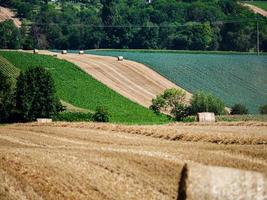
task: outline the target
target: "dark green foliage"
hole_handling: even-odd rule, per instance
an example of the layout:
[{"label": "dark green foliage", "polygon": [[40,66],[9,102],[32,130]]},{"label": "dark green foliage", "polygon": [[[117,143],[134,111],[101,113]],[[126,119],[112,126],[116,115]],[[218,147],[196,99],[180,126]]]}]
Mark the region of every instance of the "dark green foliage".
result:
[{"label": "dark green foliage", "polygon": [[265,105],[264,105],[259,108],[260,114],[267,114],[267,104]]},{"label": "dark green foliage", "polygon": [[220,115],[224,113],[224,110],[225,106],[222,100],[215,96],[211,94],[202,92],[198,92],[194,94],[191,100],[191,114],[196,114],[200,112],[213,112],[217,115]]},{"label": "dark green foliage", "polygon": [[54,82],[51,75],[48,71],[41,67],[35,67],[37,68],[32,68],[25,71],[21,73],[17,80],[16,101],[16,108],[20,117],[24,121],[32,121],[38,118],[49,118],[61,111],[63,108],[61,104],[55,94],[55,89]]},{"label": "dark green foliage", "polygon": [[231,107],[231,113],[229,114],[234,115],[243,115],[248,114],[248,109],[246,108],[247,107],[241,104],[235,104],[235,105]]},{"label": "dark green foliage", "polygon": [[190,114],[189,109],[191,109],[187,106],[183,104],[176,104],[172,110],[171,109],[171,113],[175,116],[175,120],[178,121],[182,121]]},{"label": "dark green foliage", "polygon": [[58,121],[75,122],[80,122],[84,121],[84,122],[88,121],[92,121],[92,118],[93,114],[89,112],[90,113],[74,112],[62,112],[60,113],[56,114],[58,115],[53,116],[53,121]]},{"label": "dark green foliage", "polygon": [[[79,0],[75,1],[71,0],[57,1],[56,2],[39,0],[0,0],[0,5],[8,6],[17,10],[18,17],[25,18],[32,23],[28,26],[30,34],[23,34],[21,41],[22,47],[26,48],[35,47],[40,48],[63,49],[115,48],[144,48],[149,49],[153,48],[174,49],[222,50],[253,51],[256,47],[255,43],[256,37],[255,26],[255,14],[235,0],[200,0],[196,1],[186,0],[154,0],[151,4],[147,4],[145,0],[132,0],[128,1],[124,0]],[[259,16],[260,24],[260,45],[262,50],[267,51],[267,31],[266,27],[267,23],[263,17]]]},{"label": "dark green foliage", "polygon": [[109,122],[110,120],[110,114],[107,109],[106,107],[102,106],[98,106],[96,109],[96,111],[92,117],[93,121],[98,122]]},{"label": "dark green foliage", "polygon": [[13,94],[11,82],[8,77],[9,76],[4,75],[0,69],[0,123],[7,122],[9,121],[12,115],[14,109],[13,102]]},{"label": "dark green foliage", "polygon": [[21,46],[22,39],[21,36],[20,31],[14,24],[12,20],[7,20],[3,22],[0,22],[0,48],[5,49],[13,49],[20,48]]}]

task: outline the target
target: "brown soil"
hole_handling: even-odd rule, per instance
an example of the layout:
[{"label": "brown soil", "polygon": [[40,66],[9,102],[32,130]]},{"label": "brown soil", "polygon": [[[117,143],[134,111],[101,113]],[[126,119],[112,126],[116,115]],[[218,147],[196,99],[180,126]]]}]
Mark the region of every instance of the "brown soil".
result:
[{"label": "brown soil", "polygon": [[[225,168],[213,170],[213,166],[234,168],[240,170],[246,170],[257,173],[261,176],[267,176],[267,124],[255,122],[245,123],[188,124],[177,124],[150,126],[130,126],[107,124],[84,123],[18,124],[0,127],[0,199],[177,199],[179,185],[183,176],[184,164],[187,163],[189,168],[193,168],[189,174],[197,174],[202,171],[207,179],[202,181],[199,174],[197,182],[210,181],[208,170],[212,173],[225,171]],[[191,187],[196,183],[190,181]]]},{"label": "brown soil", "polygon": [[0,8],[0,22],[10,19],[12,19],[14,23],[17,27],[20,27],[21,25],[21,21],[13,16],[15,16],[15,15],[10,9],[2,7],[1,5]]}]

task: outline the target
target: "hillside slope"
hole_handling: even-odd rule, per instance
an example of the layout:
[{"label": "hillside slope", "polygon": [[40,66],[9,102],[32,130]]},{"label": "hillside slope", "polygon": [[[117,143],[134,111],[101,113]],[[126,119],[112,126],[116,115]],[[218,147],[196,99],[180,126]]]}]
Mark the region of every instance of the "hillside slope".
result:
[{"label": "hillside slope", "polygon": [[100,50],[96,51],[88,51],[87,53],[100,55],[113,56],[121,55],[128,59],[143,63],[183,88],[193,93],[199,90],[208,91],[223,99],[228,108],[237,103],[241,103],[247,106],[251,113],[257,113],[259,106],[266,104],[267,98],[267,56],[265,55],[260,56],[252,55],[217,54],[202,54],[165,52],[135,51],[128,51],[124,50],[120,51],[112,50]]},{"label": "hillside slope", "polygon": [[[253,4],[255,3],[251,2],[251,4],[249,3],[244,3],[243,5],[250,8],[254,13],[257,13],[265,17],[267,17],[267,11]],[[267,4],[266,2],[262,2],[262,3],[266,3]]]},{"label": "hillside slope", "polygon": [[15,15],[10,9],[0,6],[0,22],[11,19],[17,27],[20,27],[21,25],[21,21],[17,18],[14,17]]},{"label": "hillside slope", "polygon": [[54,79],[58,95],[60,99],[73,105],[82,108],[93,111],[99,106],[103,105],[107,107],[112,116],[111,117],[111,122],[138,123],[144,124],[149,123],[160,123],[169,122],[169,120],[166,116],[153,114],[153,112],[144,107],[133,102],[117,93],[96,80],[91,76],[87,74],[73,64],[47,55],[36,55],[22,52],[0,51],[0,55],[1,55],[8,60],[15,66],[22,70],[25,70],[31,67],[41,66],[50,71]]}]

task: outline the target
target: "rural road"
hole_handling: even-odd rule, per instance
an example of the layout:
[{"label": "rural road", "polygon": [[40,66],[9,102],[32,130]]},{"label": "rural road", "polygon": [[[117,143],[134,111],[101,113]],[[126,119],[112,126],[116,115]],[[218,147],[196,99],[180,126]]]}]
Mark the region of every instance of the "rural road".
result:
[{"label": "rural road", "polygon": [[[122,61],[118,61],[116,57],[102,56],[92,55],[84,54],[86,55],[81,55],[69,53],[65,55],[58,54],[58,58],[66,60],[76,65],[96,79],[123,96],[130,99],[135,102],[146,107],[149,107],[153,98],[162,93],[165,89],[172,88],[181,88],[176,85],[154,71],[148,67],[142,64],[132,61],[126,60]],[[39,51],[40,54],[51,55],[54,53],[47,51]],[[191,94],[187,92],[187,101],[189,101]]]},{"label": "rural road", "polygon": [[12,19],[15,25],[15,26],[20,27],[21,27],[21,21],[17,18],[13,17],[16,15],[9,9],[5,8],[1,6],[0,7],[0,22],[10,19]]},{"label": "rural road", "polygon": [[[40,124],[35,123],[31,124],[19,124],[0,127],[0,199],[94,199],[177,199],[181,197],[180,191],[183,186],[189,200],[197,195],[203,199],[227,199],[223,197],[236,197],[233,195],[244,195],[248,193],[254,197],[267,197],[266,185],[267,165],[267,145],[262,142],[267,142],[267,124],[256,123],[234,124],[182,124],[147,126],[128,126],[107,124],[85,123],[64,123]],[[214,194],[221,184],[230,187],[234,179],[233,188],[239,187],[241,191],[220,190],[219,194]],[[187,177],[184,177],[185,162],[187,165]],[[242,193],[245,189],[247,193]],[[243,143],[245,140],[248,144]],[[183,180],[186,184],[182,184]]]},{"label": "rural road", "polygon": [[249,4],[245,3],[241,3],[245,6],[248,7],[255,13],[257,13],[263,16],[267,17],[267,11],[264,10],[256,6]]}]

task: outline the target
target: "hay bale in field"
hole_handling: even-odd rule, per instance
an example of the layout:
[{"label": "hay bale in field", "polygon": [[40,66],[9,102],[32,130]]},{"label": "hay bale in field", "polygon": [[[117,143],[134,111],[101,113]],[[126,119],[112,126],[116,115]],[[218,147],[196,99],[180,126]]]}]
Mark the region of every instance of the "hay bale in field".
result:
[{"label": "hay bale in field", "polygon": [[118,61],[123,61],[124,60],[123,56],[118,56],[117,59],[118,57]]},{"label": "hay bale in field", "polygon": [[52,119],[48,118],[37,118],[37,122],[40,123],[51,123],[52,121]]},{"label": "hay bale in field", "polygon": [[214,113],[206,112],[202,112],[204,113],[199,113],[197,114],[197,118],[198,122],[215,122],[215,115]]},{"label": "hay bale in field", "polygon": [[230,168],[210,166],[205,166],[202,165],[198,166],[189,166],[186,171],[184,183],[184,188],[181,189],[179,188],[180,191],[185,191],[186,199],[192,200],[195,199],[203,200],[226,199],[263,199],[267,199],[267,180],[265,176],[261,173]]},{"label": "hay bale in field", "polygon": [[84,54],[84,51],[80,50],[82,51],[79,51],[79,54],[82,55]]},{"label": "hay bale in field", "polygon": [[61,54],[62,53],[63,54],[67,54],[68,53],[67,50],[62,50]]},{"label": "hay bale in field", "polygon": [[38,54],[39,52],[39,50],[38,49],[34,49],[33,52],[34,54]]}]

